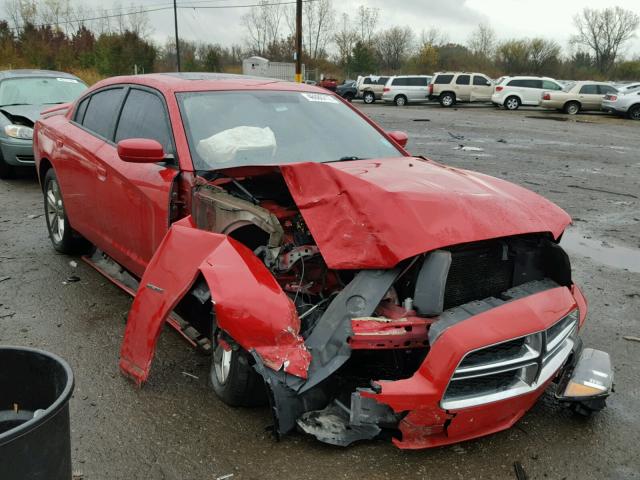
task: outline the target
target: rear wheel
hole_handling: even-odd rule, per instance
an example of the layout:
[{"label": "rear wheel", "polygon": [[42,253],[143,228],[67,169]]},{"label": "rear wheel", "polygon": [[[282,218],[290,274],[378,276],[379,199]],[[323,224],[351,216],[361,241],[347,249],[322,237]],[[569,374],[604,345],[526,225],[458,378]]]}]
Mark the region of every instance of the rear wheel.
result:
[{"label": "rear wheel", "polygon": [[222,401],[231,406],[242,406],[246,407],[264,405],[267,401],[266,389],[262,378],[252,367],[249,354],[238,346],[222,341],[217,341],[212,356],[210,375],[211,383],[216,394]]},{"label": "rear wheel", "polygon": [[443,93],[440,97],[440,102],[441,106],[446,107],[451,107],[455,102],[455,98],[454,94],[450,93]]},{"label": "rear wheel", "polygon": [[364,103],[369,104],[373,104],[375,101],[375,96],[373,92],[365,92],[363,96]]},{"label": "rear wheel", "polygon": [[79,253],[87,249],[88,243],[78,234],[72,229],[69,223],[64,206],[62,194],[55,171],[51,167],[47,172],[44,178],[44,204],[46,223],[50,239],[55,250],[67,254]]},{"label": "rear wheel", "polygon": [[5,162],[5,161],[0,154],[0,179],[9,179],[14,177],[15,171],[14,167]]},{"label": "rear wheel", "polygon": [[407,97],[403,95],[399,95],[395,97],[394,102],[396,106],[405,106],[407,103]]},{"label": "rear wheel", "polygon": [[628,117],[633,120],[640,120],[640,105],[636,105],[632,107],[631,107],[628,112]]},{"label": "rear wheel", "polygon": [[511,96],[506,99],[504,103],[504,107],[508,110],[517,110],[520,106],[520,101],[518,97],[514,96]]},{"label": "rear wheel", "polygon": [[580,105],[578,102],[572,101],[571,102],[567,102],[564,106],[564,112],[567,114],[572,115],[576,115],[580,110]]}]

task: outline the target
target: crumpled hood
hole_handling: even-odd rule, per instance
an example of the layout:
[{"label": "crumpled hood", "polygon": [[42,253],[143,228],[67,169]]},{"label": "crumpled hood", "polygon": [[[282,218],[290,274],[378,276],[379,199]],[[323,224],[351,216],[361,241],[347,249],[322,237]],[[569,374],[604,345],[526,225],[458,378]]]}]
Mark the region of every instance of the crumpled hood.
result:
[{"label": "crumpled hood", "polygon": [[479,173],[448,167],[429,160],[407,157],[330,163],[303,163],[279,166],[287,185],[328,266],[335,269],[390,268],[402,260],[424,252],[452,245],[512,235],[549,231],[557,239],[571,221],[569,215],[558,206],[536,194],[515,184]]},{"label": "crumpled hood", "polygon": [[0,107],[1,112],[7,114],[11,117],[22,117],[27,119],[35,124],[36,120],[40,117],[41,112],[46,108],[51,106],[41,105],[17,105],[13,106],[4,106]]}]

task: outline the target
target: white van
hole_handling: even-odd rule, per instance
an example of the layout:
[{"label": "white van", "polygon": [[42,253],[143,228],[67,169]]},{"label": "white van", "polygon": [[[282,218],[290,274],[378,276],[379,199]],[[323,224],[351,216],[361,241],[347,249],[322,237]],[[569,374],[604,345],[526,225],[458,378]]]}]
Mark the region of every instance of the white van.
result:
[{"label": "white van", "polygon": [[383,102],[392,102],[399,106],[403,106],[409,103],[414,103],[425,102],[429,100],[429,89],[428,87],[432,77],[425,75],[403,75],[390,77],[385,86],[383,91],[382,98]]},{"label": "white van", "polygon": [[517,110],[521,105],[538,106],[540,103],[543,91],[563,91],[562,85],[554,79],[547,77],[523,76],[515,76],[513,77],[505,77],[500,83],[495,86],[491,101],[498,106],[503,106],[509,110]]}]

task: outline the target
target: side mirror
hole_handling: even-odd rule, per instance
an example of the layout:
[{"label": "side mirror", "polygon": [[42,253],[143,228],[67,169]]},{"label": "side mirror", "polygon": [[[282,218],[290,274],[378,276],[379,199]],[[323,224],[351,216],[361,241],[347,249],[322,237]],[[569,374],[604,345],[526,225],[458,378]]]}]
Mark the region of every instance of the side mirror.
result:
[{"label": "side mirror", "polygon": [[157,140],[138,138],[120,140],[117,145],[117,151],[119,156],[122,161],[133,163],[156,163],[165,160],[165,153],[161,144]]},{"label": "side mirror", "polygon": [[488,81],[486,82],[486,86],[492,86],[492,83]]},{"label": "side mirror", "polygon": [[391,132],[387,132],[388,136],[390,137],[403,148],[406,147],[408,140],[408,134],[402,131],[389,131]]}]

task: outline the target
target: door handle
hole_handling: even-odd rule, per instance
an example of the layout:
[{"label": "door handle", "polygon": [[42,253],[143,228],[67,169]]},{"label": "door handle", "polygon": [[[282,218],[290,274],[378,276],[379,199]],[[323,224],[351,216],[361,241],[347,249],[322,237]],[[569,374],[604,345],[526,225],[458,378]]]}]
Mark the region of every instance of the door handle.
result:
[{"label": "door handle", "polygon": [[99,164],[96,168],[97,174],[98,179],[102,181],[106,181],[107,172],[106,168],[100,165]]}]

